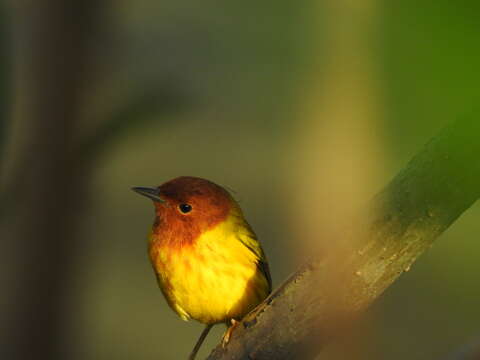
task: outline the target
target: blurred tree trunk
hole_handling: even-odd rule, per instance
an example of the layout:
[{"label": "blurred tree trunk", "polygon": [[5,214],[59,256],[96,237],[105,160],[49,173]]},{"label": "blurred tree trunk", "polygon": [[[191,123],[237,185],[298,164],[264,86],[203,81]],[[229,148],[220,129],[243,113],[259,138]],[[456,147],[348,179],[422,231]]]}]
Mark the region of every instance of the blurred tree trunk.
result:
[{"label": "blurred tree trunk", "polygon": [[9,314],[2,325],[0,356],[10,359],[28,359],[32,357],[51,360],[69,358],[76,348],[69,344],[68,324],[73,281],[80,254],[85,254],[85,243],[78,238],[79,226],[89,193],[90,180],[96,161],[111,144],[137,128],[162,119],[161,115],[176,113],[189,107],[190,101],[184,90],[170,84],[154,84],[142,89],[115,112],[84,136],[78,136],[84,107],[93,106],[87,103],[85,95],[94,82],[92,75],[98,37],[104,33],[108,1],[77,1],[49,0],[41,2],[12,3],[17,62],[16,83],[19,87],[15,120],[20,123],[21,137],[20,155],[0,197],[0,218],[9,250],[5,263],[11,262],[8,282],[12,289],[3,305],[3,314]]},{"label": "blurred tree trunk", "polygon": [[7,190],[15,193],[15,201],[12,205],[13,216],[9,219],[11,227],[7,241],[12,249],[12,255],[16,262],[9,281],[12,287],[7,306],[11,309],[8,318],[3,321],[2,348],[2,359],[64,359],[69,357],[67,349],[59,347],[66,335],[62,323],[66,316],[69,278],[78,256],[79,240],[76,235],[78,231],[78,210],[82,208],[85,191],[85,179],[73,150],[80,118],[82,95],[89,71],[90,51],[89,42],[96,37],[97,22],[101,13],[102,1],[85,0],[80,1],[47,0],[43,1],[12,2],[14,27],[21,80],[17,79],[18,92],[22,109],[18,120],[27,137],[21,149],[20,161],[14,172],[14,185]]},{"label": "blurred tree trunk", "polygon": [[377,298],[405,271],[409,270],[414,261],[431,246],[434,240],[480,197],[480,122],[473,117],[453,124],[429,142],[373,201],[372,212],[365,229],[348,229],[344,235],[346,247],[320,261],[315,260],[307,264],[295,273],[255,310],[245,317],[233,335],[225,350],[219,345],[207,359],[211,360],[230,359],[312,359],[345,329],[347,325]]},{"label": "blurred tree trunk", "polygon": [[3,51],[0,55],[0,179],[2,179],[2,175],[4,170],[3,165],[4,156],[5,151],[6,135],[9,126],[9,122],[11,98],[11,69],[12,67],[10,55],[12,51],[11,47],[11,24],[8,12],[4,3],[0,3],[0,51]]}]

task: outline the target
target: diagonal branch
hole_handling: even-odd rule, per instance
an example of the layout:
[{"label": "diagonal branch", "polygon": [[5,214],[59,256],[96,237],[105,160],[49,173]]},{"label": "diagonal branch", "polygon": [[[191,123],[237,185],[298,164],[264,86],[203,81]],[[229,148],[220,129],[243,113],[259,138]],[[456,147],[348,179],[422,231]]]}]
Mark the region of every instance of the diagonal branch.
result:
[{"label": "diagonal branch", "polygon": [[380,296],[403,272],[408,270],[415,260],[430,247],[434,240],[477,200],[480,192],[480,121],[465,118],[448,127],[429,142],[373,201],[371,215],[367,224],[365,236],[344,234],[349,247],[324,259],[308,263],[290,277],[267,299],[245,318],[225,350],[218,346],[208,358],[210,360],[235,359],[307,359],[315,357],[347,323]]}]

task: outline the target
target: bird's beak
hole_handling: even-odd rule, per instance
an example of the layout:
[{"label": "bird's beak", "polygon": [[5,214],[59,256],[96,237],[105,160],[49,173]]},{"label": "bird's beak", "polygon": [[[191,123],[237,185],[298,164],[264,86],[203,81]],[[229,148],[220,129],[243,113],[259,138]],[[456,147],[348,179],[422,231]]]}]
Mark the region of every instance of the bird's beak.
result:
[{"label": "bird's beak", "polygon": [[159,189],[157,188],[143,187],[133,187],[132,190],[157,202],[163,203],[167,202],[165,200],[159,197]]}]

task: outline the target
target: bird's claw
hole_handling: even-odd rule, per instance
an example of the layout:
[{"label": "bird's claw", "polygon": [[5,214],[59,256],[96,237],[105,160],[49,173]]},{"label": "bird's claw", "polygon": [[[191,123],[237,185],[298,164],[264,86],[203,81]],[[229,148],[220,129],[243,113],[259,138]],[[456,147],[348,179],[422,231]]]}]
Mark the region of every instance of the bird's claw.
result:
[{"label": "bird's claw", "polygon": [[231,322],[231,326],[227,328],[227,329],[224,335],[223,334],[222,344],[222,348],[225,348],[229,341],[234,330],[240,323],[241,322],[234,320],[236,319],[231,319],[230,322]]}]

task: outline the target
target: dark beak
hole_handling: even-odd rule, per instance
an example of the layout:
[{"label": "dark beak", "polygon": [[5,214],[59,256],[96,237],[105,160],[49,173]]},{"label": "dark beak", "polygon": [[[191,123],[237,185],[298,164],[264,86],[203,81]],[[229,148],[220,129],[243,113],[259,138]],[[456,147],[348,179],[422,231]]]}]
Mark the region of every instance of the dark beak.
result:
[{"label": "dark beak", "polygon": [[159,197],[160,193],[158,188],[142,187],[133,187],[132,190],[157,202],[165,203],[165,200]]}]

